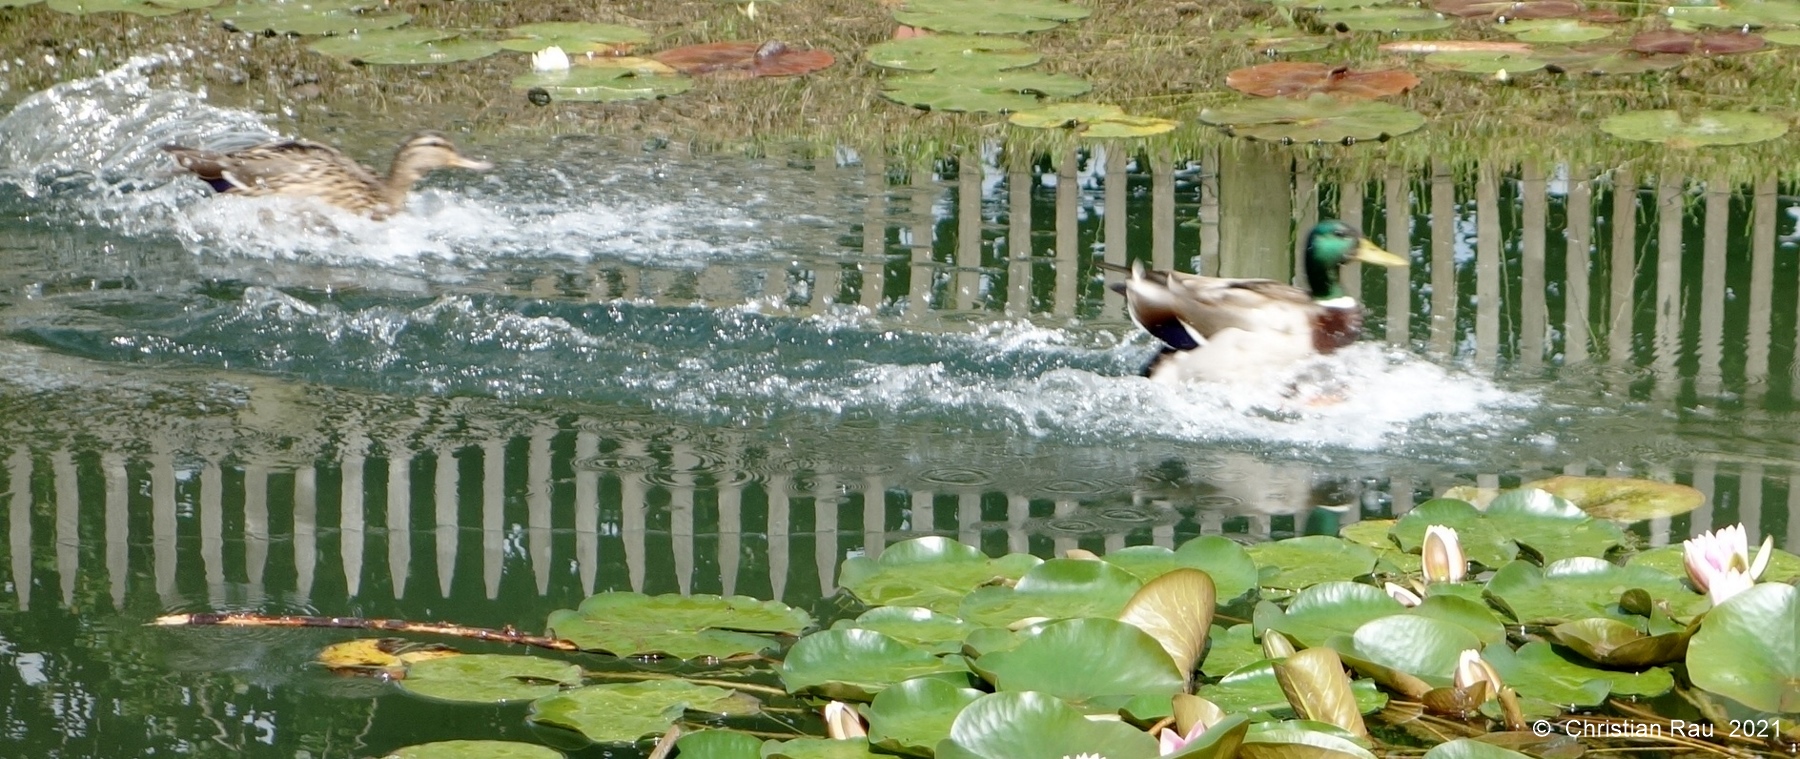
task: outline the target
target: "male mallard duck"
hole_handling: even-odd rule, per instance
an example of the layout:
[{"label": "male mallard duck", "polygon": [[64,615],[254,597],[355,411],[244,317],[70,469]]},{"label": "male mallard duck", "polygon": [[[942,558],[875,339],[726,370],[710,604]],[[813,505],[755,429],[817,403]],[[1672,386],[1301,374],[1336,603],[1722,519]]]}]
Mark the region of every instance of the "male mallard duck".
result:
[{"label": "male mallard duck", "polygon": [[178,164],[208,182],[216,192],[256,196],[273,195],[316,198],[353,212],[380,220],[404,208],[409,189],[427,172],[444,166],[486,171],[492,164],[464,157],[450,140],[438,132],[424,131],[413,134],[399,146],[385,180],[333,147],[300,140],[277,141],[223,153],[170,145],[164,146]]},{"label": "male mallard duck", "polygon": [[1211,277],[1133,267],[1129,279],[1115,288],[1124,292],[1132,319],[1166,346],[1144,369],[1145,376],[1161,381],[1252,379],[1263,372],[1289,366],[1307,357],[1331,352],[1355,342],[1361,335],[1362,307],[1338,284],[1338,269],[1347,262],[1360,261],[1386,266],[1408,266],[1408,261],[1373,244],[1349,223],[1329,219],[1314,226],[1308,234],[1304,259],[1308,290],[1267,279],[1238,279]]}]

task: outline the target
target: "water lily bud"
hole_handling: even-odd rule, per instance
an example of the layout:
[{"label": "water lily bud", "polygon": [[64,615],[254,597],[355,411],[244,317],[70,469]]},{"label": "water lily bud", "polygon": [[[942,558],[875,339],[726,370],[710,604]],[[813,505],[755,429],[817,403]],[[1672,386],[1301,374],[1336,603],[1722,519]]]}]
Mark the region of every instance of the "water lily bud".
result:
[{"label": "water lily bud", "polygon": [[1186,735],[1182,735],[1169,728],[1164,728],[1159,735],[1159,756],[1168,756],[1179,752],[1184,749],[1186,745],[1203,735],[1209,726],[1204,723],[1197,722]]},{"label": "water lily bud", "polygon": [[1395,600],[1407,607],[1415,607],[1420,605],[1423,599],[1412,590],[1391,582],[1384,583],[1383,589]]},{"label": "water lily bud", "polygon": [[1471,648],[1460,653],[1453,680],[1455,687],[1462,689],[1472,688],[1476,683],[1485,683],[1490,698],[1496,696],[1504,686],[1499,673],[1487,662],[1481,658],[1479,651]]},{"label": "water lily bud", "polygon": [[835,740],[861,738],[866,737],[867,732],[861,717],[855,709],[848,704],[838,701],[830,701],[824,708],[824,719],[829,737]]},{"label": "water lily bud", "polygon": [[1461,546],[1458,535],[1454,529],[1443,525],[1431,525],[1427,527],[1422,548],[1423,572],[1427,583],[1452,583],[1461,582],[1467,574],[1467,560]]},{"label": "water lily bud", "polygon": [[570,69],[570,60],[564,50],[557,46],[550,46],[532,55],[532,64],[535,71],[561,71]]}]

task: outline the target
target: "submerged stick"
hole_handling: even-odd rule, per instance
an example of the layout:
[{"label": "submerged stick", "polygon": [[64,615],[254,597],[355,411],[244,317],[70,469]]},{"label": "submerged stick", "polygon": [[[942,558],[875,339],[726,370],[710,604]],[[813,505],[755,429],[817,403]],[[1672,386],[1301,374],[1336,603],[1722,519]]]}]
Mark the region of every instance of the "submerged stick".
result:
[{"label": "submerged stick", "polygon": [[531,646],[562,651],[580,651],[579,646],[569,640],[523,633],[509,626],[501,629],[480,628],[451,624],[429,623],[387,619],[370,619],[351,617],[284,616],[236,613],[192,613],[160,616],[149,623],[158,626],[219,626],[360,629],[420,633]]}]

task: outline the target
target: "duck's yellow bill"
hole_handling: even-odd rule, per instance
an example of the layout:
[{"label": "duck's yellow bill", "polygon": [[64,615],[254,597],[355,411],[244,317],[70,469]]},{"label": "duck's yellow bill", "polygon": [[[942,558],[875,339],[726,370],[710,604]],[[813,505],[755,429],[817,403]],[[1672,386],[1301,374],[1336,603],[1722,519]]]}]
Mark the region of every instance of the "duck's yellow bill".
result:
[{"label": "duck's yellow bill", "polygon": [[1359,261],[1390,267],[1402,267],[1409,266],[1410,262],[1406,259],[1385,250],[1364,237],[1360,241],[1354,258]]}]

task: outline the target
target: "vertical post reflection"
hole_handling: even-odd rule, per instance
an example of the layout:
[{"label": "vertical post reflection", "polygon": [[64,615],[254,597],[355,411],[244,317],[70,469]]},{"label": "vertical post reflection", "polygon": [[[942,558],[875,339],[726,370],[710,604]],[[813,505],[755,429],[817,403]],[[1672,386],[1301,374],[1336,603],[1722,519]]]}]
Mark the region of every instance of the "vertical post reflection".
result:
[{"label": "vertical post reflection", "polygon": [[926,168],[917,168],[910,173],[912,226],[909,241],[911,258],[908,299],[906,316],[911,319],[922,319],[931,308],[931,297],[934,280],[934,264],[933,257],[936,219],[934,213],[936,191],[930,170]]},{"label": "vertical post reflection", "polygon": [[829,597],[835,590],[834,578],[839,548],[839,507],[841,503],[841,494],[834,476],[821,472],[816,478],[814,490],[815,556],[815,569],[818,577],[820,597]]},{"label": "vertical post reflection", "polygon": [[886,485],[880,476],[872,474],[865,478],[862,493],[863,554],[871,559],[878,558],[885,545],[887,513],[886,506]]},{"label": "vertical post reflection", "polygon": [[791,560],[791,501],[792,483],[791,476],[785,473],[777,473],[770,476],[766,485],[768,500],[766,532],[767,537],[769,574],[773,600],[785,599],[785,586],[788,578]]},{"label": "vertical post reflection", "polygon": [[72,453],[65,448],[51,453],[51,461],[54,485],[54,513],[53,532],[54,556],[64,607],[72,606],[79,565],[79,517],[80,513],[78,476]]},{"label": "vertical post reflection", "polygon": [[29,610],[32,583],[31,516],[31,483],[32,461],[28,450],[22,446],[16,447],[8,462],[8,479],[12,492],[9,508],[9,545],[13,586],[17,595],[20,612]]},{"label": "vertical post reflection", "polygon": [[130,485],[124,455],[113,451],[102,454],[101,462],[104,478],[104,552],[114,610],[123,612],[130,570],[129,559],[128,498]]},{"label": "vertical post reflection", "polygon": [[[1104,188],[1104,261],[1121,267],[1128,262],[1129,201],[1130,193],[1127,171],[1129,160],[1125,150],[1116,147],[1105,150]],[[1123,314],[1124,297],[1110,288],[1114,284],[1124,280],[1123,273],[1108,270],[1105,274],[1107,287],[1103,292],[1105,314]]]},{"label": "vertical post reflection", "polygon": [[[165,606],[175,606],[179,599],[176,589],[176,574],[178,562],[176,489],[175,484],[174,457],[169,441],[159,436],[152,438],[152,449],[148,459],[150,476],[152,552],[155,589]],[[260,569],[252,584],[254,593],[262,591]],[[265,511],[264,534],[267,534]]]},{"label": "vertical post reflection", "polygon": [[1621,167],[1613,172],[1613,201],[1611,218],[1612,238],[1609,252],[1610,272],[1608,360],[1616,366],[1624,366],[1632,360],[1632,329],[1634,318],[1634,289],[1636,270],[1637,179],[1630,167]]},{"label": "vertical post reflection", "polygon": [[[199,511],[201,542],[200,546],[210,606],[217,608],[226,602],[226,594],[223,553],[223,474],[221,466],[215,461],[209,459],[202,466],[200,481]],[[353,598],[358,587],[347,569],[348,593]],[[344,553],[347,568],[353,556],[346,547]],[[360,560],[360,542],[354,558]],[[348,543],[348,527],[344,539]]]},{"label": "vertical post reflection", "polygon": [[485,597],[491,600],[498,597],[504,562],[505,439],[490,439],[482,442],[483,466],[482,484],[483,488],[481,533],[482,537],[482,560]]},{"label": "vertical post reflection", "polygon": [[1758,181],[1753,190],[1751,236],[1752,263],[1751,267],[1746,365],[1746,395],[1753,404],[1766,392],[1771,344],[1771,324],[1773,271],[1777,232],[1776,219],[1778,186],[1775,176],[1767,176]]},{"label": "vertical post reflection", "polygon": [[[1409,176],[1403,167],[1395,164],[1388,169],[1384,183],[1384,206],[1386,213],[1386,227],[1385,246],[1397,255],[1410,259],[1412,214]],[[1386,340],[1391,343],[1405,345],[1410,343],[1411,292],[1410,270],[1396,270],[1388,273],[1385,278],[1387,283],[1385,304]]]},{"label": "vertical post reflection", "polygon": [[1199,225],[1199,246],[1200,258],[1196,273],[1208,276],[1218,276],[1220,264],[1220,228],[1221,210],[1219,194],[1220,180],[1218,170],[1220,164],[1218,147],[1208,147],[1201,154]]},{"label": "vertical post reflection", "polygon": [[1008,246],[1007,255],[1009,260],[1007,314],[1015,317],[1028,315],[1031,304],[1032,279],[1031,260],[1033,254],[1031,201],[1035,182],[1031,155],[1024,151],[1008,150],[1005,156],[1008,174]]},{"label": "vertical post reflection", "polygon": [[[1364,202],[1364,185],[1359,181],[1341,180],[1337,188],[1338,192],[1337,217],[1355,226],[1360,230],[1363,226]],[[1360,262],[1352,261],[1341,268],[1341,281],[1344,291],[1360,301],[1366,301],[1362,293],[1363,268]]]},{"label": "vertical post reflection", "polygon": [[1586,166],[1571,168],[1567,197],[1565,268],[1566,274],[1563,352],[1566,364],[1582,363],[1588,359],[1591,335],[1590,318],[1590,268],[1593,252],[1592,177]]},{"label": "vertical post reflection", "polygon": [[574,520],[576,559],[583,595],[593,595],[598,570],[599,524],[599,472],[591,466],[598,454],[599,436],[594,432],[582,430],[576,434],[575,455],[577,464],[575,469]]},{"label": "vertical post reflection", "polygon": [[1655,380],[1654,396],[1664,400],[1672,398],[1678,380],[1678,366],[1682,326],[1681,281],[1682,237],[1685,207],[1685,180],[1668,172],[1658,175],[1657,192],[1658,234],[1652,370]]},{"label": "vertical post reflection", "polygon": [[303,465],[296,469],[293,496],[293,537],[296,578],[296,604],[303,607],[308,605],[317,566],[317,494],[316,471],[312,465]]},{"label": "vertical post reflection", "polygon": [[1444,160],[1433,161],[1433,173],[1430,180],[1431,257],[1430,349],[1441,354],[1450,354],[1456,340],[1457,284],[1454,253],[1458,216],[1456,205],[1454,177]]},{"label": "vertical post reflection", "polygon": [[1052,313],[1058,316],[1070,316],[1074,314],[1078,295],[1079,218],[1080,187],[1079,182],[1079,155],[1072,145],[1065,151],[1058,164],[1055,210],[1055,246],[1054,289]]},{"label": "vertical post reflection", "polygon": [[1731,184],[1722,177],[1714,177],[1707,182],[1704,191],[1704,209],[1702,248],[1703,261],[1698,352],[1699,362],[1696,375],[1696,390],[1704,398],[1715,397],[1721,389],[1726,278],[1726,247],[1729,231],[1729,209]]},{"label": "vertical post reflection", "polygon": [[412,454],[402,441],[397,440],[388,446],[387,498],[386,537],[389,574],[394,599],[404,598],[406,584],[409,577],[412,550],[411,539],[411,489],[410,485]]},{"label": "vertical post reflection", "polygon": [[449,598],[453,587],[460,529],[458,484],[459,480],[458,466],[454,449],[446,444],[435,449],[435,466],[433,495],[435,530],[434,550],[436,555],[436,570],[441,598]]},{"label": "vertical post reflection", "polygon": [[552,561],[551,528],[552,491],[551,444],[556,429],[541,425],[533,428],[528,447],[526,504],[527,510],[527,549],[539,596],[548,595]]},{"label": "vertical post reflection", "polygon": [[1295,217],[1298,233],[1294,235],[1293,260],[1294,284],[1304,286],[1306,234],[1319,220],[1319,193],[1317,177],[1312,161],[1302,159],[1296,161],[1294,172]]},{"label": "vertical post reflection", "polygon": [[253,606],[260,603],[265,593],[265,576],[270,540],[268,501],[268,483],[269,471],[264,464],[250,463],[243,466],[244,484],[244,519],[243,536],[245,548],[245,567],[247,578],[246,601]]},{"label": "vertical post reflection", "polygon": [[[364,501],[366,460],[364,442],[359,436],[348,443],[341,465],[342,477],[340,493],[340,551],[348,597],[355,598],[359,592],[363,566],[366,531]],[[203,472],[203,515],[208,492],[217,497],[218,466],[210,461]],[[209,474],[216,485],[208,488],[204,483]]]},{"label": "vertical post reflection", "polygon": [[1519,327],[1519,352],[1522,366],[1529,371],[1541,368],[1548,336],[1548,319],[1546,299],[1548,289],[1546,267],[1547,183],[1543,169],[1536,160],[1526,160],[1521,171],[1522,212],[1521,223],[1521,264],[1522,272],[1520,288],[1521,315]]},{"label": "vertical post reflection", "polygon": [[684,596],[691,594],[695,563],[695,494],[696,486],[694,470],[700,466],[700,459],[694,454],[692,446],[687,444],[676,444],[671,447],[669,481],[668,488],[670,495],[670,548],[678,591]]},{"label": "vertical post reflection", "polygon": [[976,307],[980,288],[983,216],[982,218],[982,168],[979,154],[972,149],[963,153],[958,160],[958,222],[956,264],[956,310],[969,311]]},{"label": "vertical post reflection", "polygon": [[[1477,252],[1476,259],[1476,365],[1491,369],[1498,361],[1499,339],[1501,252],[1501,230],[1498,191],[1498,168],[1490,161],[1483,160],[1478,167],[1476,187]],[[1437,326],[1436,309],[1434,305],[1434,337]],[[1453,331],[1455,320],[1452,316],[1449,321]],[[1437,273],[1437,265],[1434,259],[1434,280]],[[1446,343],[1455,343],[1452,336]]]},{"label": "vertical post reflection", "polygon": [[1167,147],[1158,147],[1151,158],[1152,180],[1152,260],[1155,268],[1170,270],[1174,269],[1175,233],[1175,167],[1174,160]]},{"label": "vertical post reflection", "polygon": [[861,273],[861,305],[870,309],[878,308],[884,301],[887,227],[886,222],[888,200],[885,151],[873,150],[863,157],[863,187],[866,194],[863,219],[862,261],[858,266]]}]

